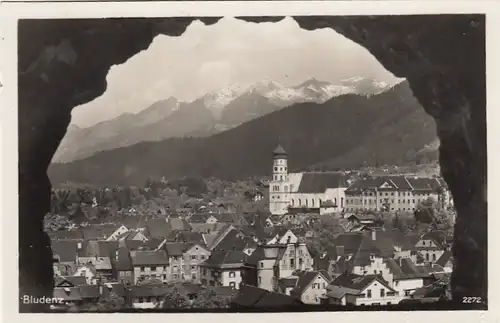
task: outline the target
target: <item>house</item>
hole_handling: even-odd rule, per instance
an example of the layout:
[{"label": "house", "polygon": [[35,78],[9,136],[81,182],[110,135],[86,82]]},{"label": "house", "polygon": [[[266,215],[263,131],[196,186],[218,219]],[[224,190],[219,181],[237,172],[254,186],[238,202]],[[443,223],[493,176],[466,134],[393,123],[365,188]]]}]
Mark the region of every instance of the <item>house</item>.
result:
[{"label": "house", "polygon": [[269,309],[274,308],[291,308],[304,304],[299,299],[281,293],[273,292],[253,286],[242,284],[236,295],[231,302],[233,308]]},{"label": "house", "polygon": [[211,251],[221,251],[236,250],[245,252],[247,255],[251,255],[256,248],[258,244],[251,238],[246,235],[241,231],[235,229],[228,232],[224,237]]},{"label": "house", "polygon": [[91,240],[83,240],[81,244],[81,248],[79,244],[79,247],[77,253],[78,258],[87,257],[111,257],[119,247],[119,241]]},{"label": "house", "polygon": [[439,239],[437,234],[431,232],[422,236],[419,240],[415,245],[415,248],[417,251],[423,258],[425,263],[435,263],[445,252],[446,246],[445,248],[444,242]]},{"label": "house", "polygon": [[111,258],[114,272],[114,276],[117,281],[123,283],[135,284],[134,277],[134,269],[130,253],[126,246],[121,246],[115,253],[115,257]]},{"label": "house", "polygon": [[225,224],[218,232],[210,234],[207,234],[203,236],[208,249],[210,250],[214,250],[217,246],[231,231],[235,230],[235,227],[229,224]]},{"label": "house", "polygon": [[255,286],[271,291],[277,291],[279,279],[291,276],[297,270],[304,270],[308,271],[312,270],[313,265],[313,261],[305,244],[299,243],[291,243],[289,244],[259,245],[251,255],[248,260],[248,264],[256,268],[256,281],[252,282]]},{"label": "house", "polygon": [[170,217],[168,218],[160,218],[149,220],[146,224],[146,229],[145,233],[147,237],[151,237],[164,238],[168,236],[172,230],[185,231],[190,231],[191,227],[185,219],[181,218],[176,218]]},{"label": "house", "polygon": [[381,176],[363,179],[356,181],[345,190],[346,202],[346,211],[372,210],[393,212],[396,211],[415,211],[419,203],[431,197],[437,201],[442,200],[441,196],[444,189],[446,191],[443,180],[436,178],[431,178],[400,176]]},{"label": "house", "polygon": [[68,287],[75,286],[88,285],[86,278],[83,276],[59,276],[54,278],[54,287]]},{"label": "house", "polygon": [[113,280],[113,271],[111,263],[110,257],[102,257],[97,256],[93,257],[78,257],[77,262],[77,266],[81,269],[80,273],[85,273],[87,278],[87,271],[90,270],[93,272],[88,274],[89,277],[94,277],[94,269],[95,271],[95,279],[105,282]]},{"label": "house", "polygon": [[305,304],[321,304],[321,299],[325,297],[326,293],[326,287],[330,282],[329,278],[324,273],[316,271],[298,271],[293,273],[290,277],[284,279],[289,280],[295,278],[295,286],[285,294],[295,297],[299,299]]},{"label": "house", "polygon": [[146,242],[148,241],[148,239],[141,231],[137,230],[130,230],[121,234],[114,238],[114,239],[118,241],[129,240],[133,240],[137,241]]},{"label": "house", "polygon": [[155,308],[160,307],[162,303],[165,296],[170,292],[171,288],[170,286],[162,284],[148,284],[142,285],[131,286],[130,293],[130,299],[132,307],[136,309],[151,309]]},{"label": "house", "polygon": [[270,245],[279,244],[284,245],[282,244],[287,244],[291,243],[293,244],[298,242],[298,237],[289,229],[284,227],[278,226],[277,226],[273,228],[273,231],[270,237],[267,241],[266,244]]},{"label": "house", "polygon": [[204,234],[216,234],[221,230],[226,227],[226,223],[216,223],[212,224],[202,223],[196,223],[190,222],[191,230],[192,232],[196,232]]},{"label": "house", "polygon": [[78,283],[75,280],[65,279],[63,281],[59,281],[53,290],[53,297],[61,301],[66,305],[81,305],[88,304],[97,303],[100,297],[99,286],[95,285],[90,285]]},{"label": "house", "polygon": [[169,261],[167,255],[162,249],[161,251],[131,251],[130,254],[133,270],[133,278],[134,284],[140,283],[147,280],[152,279],[157,279],[163,282],[167,282],[169,279]]},{"label": "house", "polygon": [[183,281],[200,282],[200,264],[202,263],[210,257],[210,251],[201,244],[195,243],[165,243],[163,248],[169,260],[170,265],[169,270],[170,268],[169,276],[171,281]]},{"label": "house", "polygon": [[201,284],[204,286],[229,286],[238,290],[240,285],[245,280],[245,276],[249,268],[247,264],[248,255],[241,251],[234,251],[214,251],[207,260],[200,264],[201,276]]},{"label": "house", "polygon": [[391,280],[391,287],[398,292],[399,295],[403,297],[409,297],[417,290],[425,285],[426,280],[430,277],[431,273],[427,267],[417,266],[408,258],[401,258],[397,260],[393,259],[388,259],[385,261],[392,275]]},{"label": "house", "polygon": [[121,233],[127,227],[121,228],[123,226],[119,224],[92,224],[94,225],[89,225],[85,227],[81,227],[80,229],[82,233],[85,240],[107,240],[114,233],[121,230]]},{"label": "house", "polygon": [[443,272],[446,273],[451,273],[453,270],[453,257],[451,251],[445,251],[441,256],[436,262],[435,264],[440,266],[443,268]]},{"label": "house", "polygon": [[362,276],[354,274],[342,274],[334,280],[331,284],[327,286],[326,296],[324,298],[323,303],[341,305],[353,305],[357,306],[372,305],[383,305],[398,304],[402,299],[396,290],[392,289],[380,275],[368,275]]},{"label": "house", "polygon": [[189,243],[205,244],[202,233],[197,232],[183,231],[173,230],[166,238],[166,242],[170,242]]},{"label": "house", "polygon": [[78,265],[73,275],[74,276],[81,277],[85,278],[86,284],[91,285],[96,285],[98,282],[98,278],[95,266],[89,263],[87,264]]},{"label": "house", "polygon": [[112,233],[106,238],[106,241],[114,241],[118,240],[118,237],[124,234],[130,230],[126,227],[127,226],[122,225]]},{"label": "house", "polygon": [[224,223],[233,225],[237,226],[246,225],[248,224],[244,218],[243,216],[239,215],[236,213],[232,213],[224,212],[226,213],[222,213],[214,214],[214,215],[218,220],[219,223]]},{"label": "house", "polygon": [[192,215],[189,219],[189,223],[194,224],[192,223],[203,224],[214,224],[219,222],[216,216],[212,214],[206,213],[199,213]]}]

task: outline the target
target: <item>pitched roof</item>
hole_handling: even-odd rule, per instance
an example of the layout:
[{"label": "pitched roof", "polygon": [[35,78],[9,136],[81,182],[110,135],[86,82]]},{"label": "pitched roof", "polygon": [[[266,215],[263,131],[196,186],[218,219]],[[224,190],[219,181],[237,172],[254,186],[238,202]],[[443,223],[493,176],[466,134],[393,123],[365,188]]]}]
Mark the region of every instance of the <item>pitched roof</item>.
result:
[{"label": "pitched roof", "polygon": [[211,215],[206,213],[197,213],[199,214],[195,214],[190,217],[189,220],[190,223],[206,223],[206,222]]},{"label": "pitched roof", "polygon": [[298,279],[296,287],[292,290],[292,295],[301,295],[312,282],[316,279],[318,275],[323,275],[316,271],[305,271],[292,274],[298,276]]},{"label": "pitched roof", "polygon": [[273,154],[275,156],[286,156],[287,154],[287,153],[281,145],[280,144],[274,149]]},{"label": "pitched roof", "polygon": [[122,283],[117,283],[115,282],[111,283],[105,283],[104,286],[102,295],[106,296],[111,293],[114,293],[119,296],[123,297],[127,295],[127,292],[124,285]]},{"label": "pitched roof", "polygon": [[215,216],[217,218],[219,222],[223,223],[236,224],[246,224],[246,222],[243,218],[239,216],[235,213],[221,213],[219,214],[214,214],[214,218]]},{"label": "pitched roof", "polygon": [[76,262],[77,252],[78,248],[78,244],[83,242],[76,240],[52,240],[51,245],[52,251],[54,256],[58,256],[61,262]]},{"label": "pitched roof", "polygon": [[132,251],[130,253],[133,266],[139,266],[160,265],[169,265],[169,259],[164,251]]},{"label": "pitched roof", "polygon": [[222,229],[227,225],[224,223],[215,223],[211,224],[207,223],[190,223],[193,232],[198,232],[208,234],[216,234]]},{"label": "pitched roof", "polygon": [[288,288],[295,288],[297,284],[297,282],[299,278],[296,276],[291,276],[293,277],[289,277],[281,278],[279,279],[278,283],[280,287],[285,289]]},{"label": "pitched roof", "polygon": [[410,184],[413,188],[414,190],[421,191],[436,191],[443,186],[441,182],[436,178],[414,177],[407,177],[407,179]]},{"label": "pitched roof", "polygon": [[358,180],[353,183],[347,188],[346,193],[355,192],[366,190],[370,190],[377,189],[383,190],[383,188],[379,188],[386,183],[393,189],[402,190],[412,190],[412,186],[410,184],[404,176],[380,176],[378,177],[374,177],[363,179]]},{"label": "pitched roof", "polygon": [[374,280],[376,280],[390,290],[394,291],[381,276],[377,275],[366,275],[362,276],[348,273],[344,273],[332,281],[331,285],[344,287],[353,290],[357,290],[360,292],[370,285]]},{"label": "pitched roof", "polygon": [[345,174],[336,172],[321,172],[315,173],[312,172],[308,173],[304,173],[298,188],[298,193],[323,193],[329,188],[342,188],[340,187],[348,188],[347,180],[347,176]]},{"label": "pitched roof", "polygon": [[436,264],[440,265],[440,266],[444,267],[448,261],[453,261],[452,254],[453,253],[449,251],[445,251],[441,256],[436,262]]},{"label": "pitched roof", "polygon": [[235,250],[242,251],[246,248],[252,245],[254,241],[250,238],[242,235],[241,231],[235,230],[231,230],[217,245],[212,251],[231,250]]},{"label": "pitched roof", "polygon": [[98,224],[96,225],[90,225],[86,227],[80,228],[82,231],[84,238],[84,239],[91,240],[102,240],[107,238],[119,228],[121,227],[121,224]]},{"label": "pitched roof", "polygon": [[172,229],[171,228],[171,227],[167,222],[166,218],[159,218],[150,220],[146,223],[147,233],[148,231],[148,236],[155,237],[159,237],[159,238],[168,236],[168,235]]},{"label": "pitched roof", "polygon": [[193,243],[170,243],[168,242],[164,244],[164,250],[165,250],[168,257],[178,256],[182,256],[186,251],[194,245]]},{"label": "pitched roof", "polygon": [[86,265],[89,264],[95,267],[96,270],[108,270],[112,269],[112,267],[110,257],[79,257],[78,260],[78,264],[82,265]]},{"label": "pitched roof", "polygon": [[275,259],[277,263],[281,260],[287,249],[287,245],[259,245],[249,257],[248,256],[247,263],[256,266],[259,261],[267,259]]},{"label": "pitched roof", "polygon": [[53,289],[53,297],[58,299],[62,299],[65,301],[78,301],[82,300],[82,298],[80,294],[80,288],[78,287],[57,287]]},{"label": "pitched roof", "polygon": [[338,272],[351,271],[356,266],[365,266],[371,263],[370,257],[373,255],[378,257],[382,257],[382,252],[378,249],[370,238],[361,233],[345,233],[338,236],[331,245],[338,247],[343,247],[343,253],[339,254],[341,248],[330,248],[329,255],[335,259],[336,259],[335,267]]},{"label": "pitched roof", "polygon": [[229,267],[229,268],[233,267],[235,268],[243,266],[247,261],[248,255],[241,251],[234,251],[218,251],[212,252],[211,256],[203,263],[201,265],[206,267],[219,268]]},{"label": "pitched roof", "polygon": [[171,230],[188,231],[192,228],[191,227],[188,222],[184,219],[178,218],[169,218],[167,222],[168,222],[171,228]]},{"label": "pitched roof", "polygon": [[55,278],[54,285],[55,287],[59,287],[62,285],[68,284],[74,286],[86,285],[87,284],[86,279],[86,277],[82,276],[59,276]]},{"label": "pitched roof", "polygon": [[133,269],[132,261],[130,253],[128,249],[124,246],[123,246],[118,249],[118,255],[117,253],[118,258],[116,262],[115,261],[116,270],[121,271],[128,271]]},{"label": "pitched roof", "polygon": [[237,295],[233,300],[232,303],[238,307],[242,307],[261,308],[267,308],[269,309],[283,306],[287,306],[300,305],[304,303],[294,297],[288,296],[283,294],[272,292],[252,286],[245,285],[241,285]]},{"label": "pitched roof", "polygon": [[170,242],[177,242],[190,243],[205,244],[202,234],[198,232],[183,231],[173,230],[167,237],[167,241]]},{"label": "pitched roof", "polygon": [[78,251],[79,257],[96,257],[94,256],[103,257],[109,257],[114,256],[114,254],[118,248],[119,244],[118,241],[91,240],[84,240],[82,244],[82,249]]}]

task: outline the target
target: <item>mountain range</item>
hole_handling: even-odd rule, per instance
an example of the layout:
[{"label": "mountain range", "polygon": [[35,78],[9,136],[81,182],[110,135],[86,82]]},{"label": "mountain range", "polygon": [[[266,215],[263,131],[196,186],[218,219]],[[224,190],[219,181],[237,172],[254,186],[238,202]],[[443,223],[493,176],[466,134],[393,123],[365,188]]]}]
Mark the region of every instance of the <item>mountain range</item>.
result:
[{"label": "mountain range", "polygon": [[[330,169],[351,168],[380,164],[397,165],[405,163],[417,153],[430,148],[437,138],[434,120],[427,114],[414,97],[408,83],[404,81],[381,93],[370,95],[347,94],[333,97],[322,103],[310,102],[297,103],[253,119],[233,128],[207,137],[171,138],[155,142],[143,142],[130,146],[97,153],[90,157],[69,163],[52,163],[48,172],[54,186],[65,181],[98,185],[140,185],[149,177],[180,178],[184,176],[215,177],[230,180],[269,175],[271,170],[271,153],[279,142],[289,153],[289,169],[298,170],[322,163]],[[229,103],[220,115],[224,119],[224,111],[229,108]],[[185,107],[173,111],[183,111]]]},{"label": "mountain range", "polygon": [[73,124],[69,126],[67,132],[53,158],[53,162],[69,162],[90,156],[98,152],[127,146],[146,141],[158,141],[169,138],[178,137],[204,137],[233,128],[249,121],[297,103],[308,102],[323,103],[333,97],[350,93],[364,95],[373,95],[386,90],[391,87],[386,83],[359,77],[354,77],[335,84],[311,78],[296,86],[287,87],[272,80],[265,79],[249,87],[244,87],[236,85],[210,92],[192,102],[182,102],[173,97],[156,102],[149,107],[136,114],[127,113],[111,120],[105,121],[88,128],[81,128]]}]

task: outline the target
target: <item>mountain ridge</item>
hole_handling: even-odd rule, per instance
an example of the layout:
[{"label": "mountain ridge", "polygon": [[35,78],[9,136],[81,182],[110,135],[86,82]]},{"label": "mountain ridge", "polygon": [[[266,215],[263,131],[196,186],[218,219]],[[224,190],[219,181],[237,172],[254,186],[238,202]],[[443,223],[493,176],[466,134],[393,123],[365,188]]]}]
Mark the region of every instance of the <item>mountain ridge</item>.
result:
[{"label": "mountain ridge", "polygon": [[[87,157],[101,151],[128,146],[144,141],[161,140],[172,137],[205,137],[221,131],[226,131],[251,120],[294,104],[304,102],[313,102],[322,103],[333,97],[349,93],[356,93],[360,91],[366,91],[366,95],[382,91],[388,88],[387,84],[381,85],[375,80],[358,77],[352,80],[342,80],[346,85],[335,85],[331,83],[311,78],[295,86],[285,86],[271,79],[264,79],[248,87],[240,86],[235,84],[217,91],[212,91],[190,102],[182,102],[173,97],[155,102],[147,108],[135,114],[127,113],[121,115],[115,119],[104,121],[90,128],[77,128],[70,126],[53,158],[53,162],[69,162]],[[363,87],[358,90],[359,83],[364,83]],[[192,110],[192,115],[184,113]],[[181,111],[187,108],[186,112]]]},{"label": "mountain ridge", "polygon": [[413,95],[406,81],[380,94],[369,96],[349,94],[333,98],[321,104],[307,102],[294,105],[251,120],[235,128],[203,138],[172,138],[156,142],[144,142],[128,147],[102,152],[87,158],[67,164],[52,164],[49,168],[49,175],[55,185],[67,181],[100,185],[138,185],[149,177],[179,178],[184,176],[217,177],[224,179],[243,179],[253,176],[268,176],[271,169],[271,153],[281,137],[280,142],[289,154],[289,169],[303,169],[325,161],[330,168],[353,168],[365,165],[404,163],[409,152],[418,151],[437,139],[434,120],[427,115]]}]

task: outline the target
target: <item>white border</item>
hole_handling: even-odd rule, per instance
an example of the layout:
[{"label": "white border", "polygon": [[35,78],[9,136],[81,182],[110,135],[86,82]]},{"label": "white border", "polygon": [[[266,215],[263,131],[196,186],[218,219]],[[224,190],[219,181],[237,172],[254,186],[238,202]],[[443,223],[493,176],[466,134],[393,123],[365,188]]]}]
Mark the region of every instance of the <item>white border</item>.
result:
[{"label": "white border", "polygon": [[0,3],[0,80],[4,87],[0,89],[2,155],[0,155],[2,194],[0,198],[2,229],[2,267],[2,315],[8,317],[7,321],[37,322],[47,319],[52,322],[83,321],[104,321],[115,318],[129,322],[161,320],[170,320],[181,323],[199,320],[219,322],[225,321],[252,322],[256,320],[285,320],[290,323],[311,320],[340,320],[345,323],[367,320],[389,322],[461,322],[500,322],[499,311],[495,309],[499,297],[494,288],[499,286],[495,268],[497,260],[492,252],[499,245],[498,235],[494,231],[498,226],[499,205],[495,199],[490,199],[488,212],[494,216],[489,217],[489,310],[485,312],[474,311],[438,312],[342,312],[320,313],[266,314],[205,314],[201,315],[181,314],[112,314],[108,315],[74,314],[59,315],[53,314],[18,314],[18,270],[17,243],[18,239],[17,198],[18,181],[17,174],[17,18],[70,18],[137,17],[200,16],[267,16],[308,15],[383,15],[465,13],[487,13],[487,62],[488,126],[488,181],[490,185],[489,196],[494,197],[499,174],[492,165],[498,165],[495,137],[500,138],[500,127],[494,127],[494,121],[499,119],[499,108],[500,104],[498,87],[500,83],[498,58],[500,58],[500,50],[497,24],[500,20],[499,2],[495,1],[435,1],[273,1],[265,2],[261,1],[187,2],[168,2],[46,3]]}]

